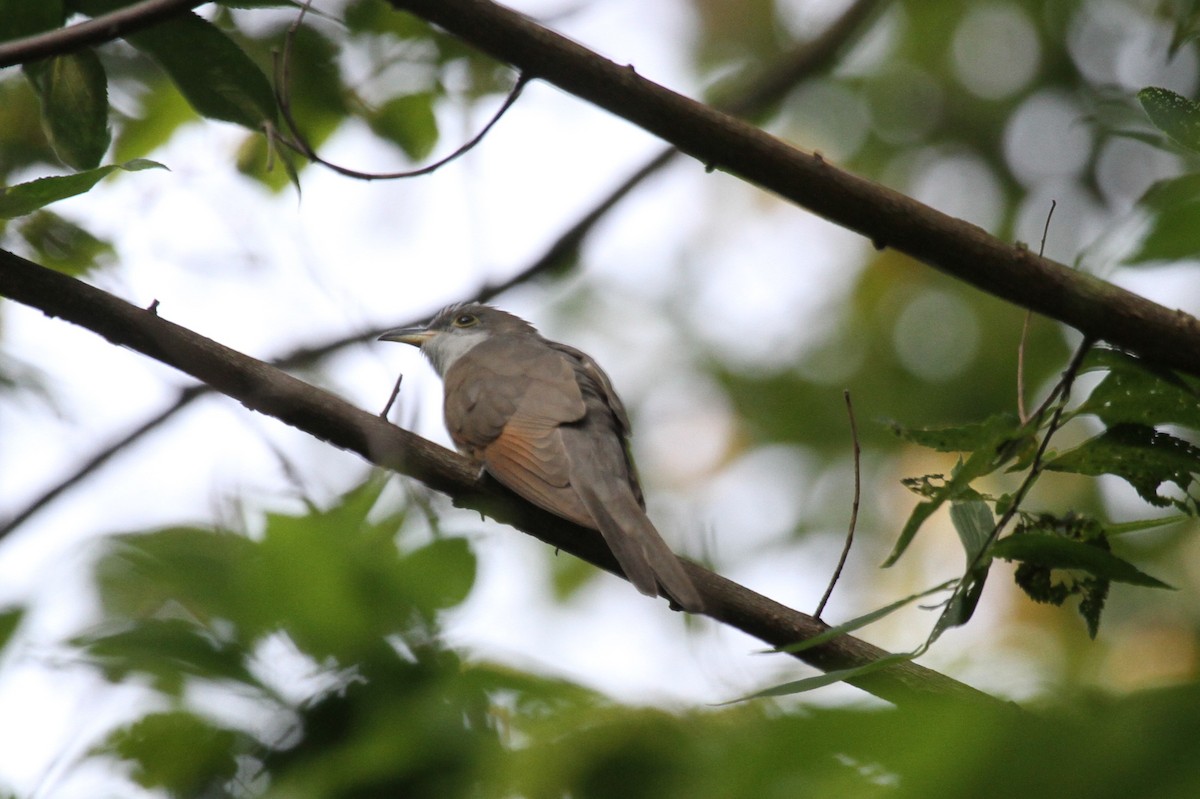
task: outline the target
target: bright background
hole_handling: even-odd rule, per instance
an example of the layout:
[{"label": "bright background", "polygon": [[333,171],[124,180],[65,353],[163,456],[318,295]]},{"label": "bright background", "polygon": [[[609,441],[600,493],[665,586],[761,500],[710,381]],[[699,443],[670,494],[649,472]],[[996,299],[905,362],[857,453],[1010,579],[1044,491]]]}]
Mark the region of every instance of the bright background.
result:
[{"label": "bright background", "polygon": [[[953,460],[901,446],[880,421],[912,425],[971,421],[1015,405],[1015,351],[1023,315],[735,180],[682,158],[627,198],[588,241],[574,270],[509,291],[496,303],[598,358],[633,414],[635,449],[654,520],[677,551],[710,561],[720,573],[788,605],[811,612],[827,581],[848,521],[853,471],[841,389],[852,389],[865,449],[858,541],[825,618],[847,619],[956,575],[962,549],[940,516],[894,569],[878,569],[915,500],[898,478],[949,469]],[[114,245],[112,263],[88,276],[96,285],[236,349],[263,359],[355,331],[379,330],[420,317],[518,271],[661,145],[649,135],[551,87],[535,82],[479,148],[431,176],[405,181],[355,182],[314,166],[302,172],[303,192],[270,190],[235,168],[245,130],[200,120],[183,126],[150,155],[171,169],[123,175],[53,209]],[[1145,223],[1133,203],[1152,182],[1183,169],[1179,157],[1113,131],[1135,123],[1130,97],[1145,84],[1195,94],[1198,62],[1193,46],[1167,58],[1170,26],[1136,2],[1031,2],[893,3],[834,72],[797,87],[765,123],[774,133],[1008,239],[1038,243],[1051,201],[1057,202],[1045,252],[1192,313],[1200,307],[1194,266],[1121,268]],[[299,511],[305,498],[324,505],[367,475],[360,460],[214,395],[195,404],[0,541],[0,604],[28,604],[32,612],[0,672],[0,785],[53,796],[90,796],[113,779],[98,769],[63,772],[115,719],[131,717],[149,692],[105,682],[60,644],[97,617],[90,570],[106,534],[217,520],[250,525],[263,510]],[[470,537],[482,563],[471,599],[445,623],[448,642],[477,657],[576,680],[625,701],[681,706],[722,702],[810,672],[792,660],[758,654],[760,643],[705,621],[687,622],[605,574],[579,582],[578,566],[538,542],[428,497],[446,529]],[[1126,553],[1181,590],[1166,598],[1125,586],[1114,590],[1100,640],[1091,643],[1073,611],[1033,606],[997,570],[973,624],[948,635],[922,662],[985,690],[1020,699],[1071,684],[1126,690],[1196,676],[1199,572],[1179,529],[1131,542]],[[0,520],[172,399],[188,378],[60,321],[8,302],[0,315],[3,372],[32,380],[0,395]],[[523,3],[518,8],[645,76],[692,97],[746,74],[820,31],[845,5],[831,0]],[[394,419],[443,444],[439,382],[414,349],[376,343],[348,348],[301,375],[378,412],[399,370],[407,377]],[[1055,510],[1078,505],[1124,519],[1153,515],[1123,483],[1062,479],[1046,482],[1030,502]],[[411,163],[395,146],[350,121],[319,147],[325,159],[360,169],[385,172]],[[439,153],[449,152],[488,120],[502,96],[490,93],[475,102],[438,101]],[[1077,339],[1035,319],[1029,392],[1043,391]],[[867,639],[905,650],[923,640],[934,616],[914,607],[867,631]],[[253,10],[232,15],[251,32],[287,14]],[[804,702],[863,701],[852,689],[827,689]],[[343,74],[366,75],[370,52],[347,54]],[[8,171],[10,185],[47,173],[40,162]],[[113,107],[136,116],[140,97],[113,93]],[[425,492],[395,477],[396,500]],[[564,597],[554,580],[580,585]]]}]

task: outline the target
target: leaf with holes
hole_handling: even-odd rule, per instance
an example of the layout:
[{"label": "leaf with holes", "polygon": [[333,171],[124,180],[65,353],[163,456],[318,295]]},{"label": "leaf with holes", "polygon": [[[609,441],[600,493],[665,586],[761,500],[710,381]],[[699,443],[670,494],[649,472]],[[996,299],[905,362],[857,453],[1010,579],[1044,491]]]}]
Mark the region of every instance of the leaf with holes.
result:
[{"label": "leaf with holes", "polygon": [[1160,495],[1158,489],[1165,482],[1173,483],[1185,493],[1193,481],[1193,476],[1200,471],[1200,449],[1178,438],[1143,425],[1124,424],[1113,427],[1073,449],[1048,461],[1044,467],[1049,470],[1095,476],[1106,474],[1116,475],[1130,483],[1144,500],[1158,507],[1174,505],[1184,512],[1195,514],[1194,504]]},{"label": "leaf with holes", "polygon": [[981,422],[964,425],[927,428],[908,428],[896,422],[889,423],[893,433],[904,440],[942,452],[971,452],[990,447],[996,447],[1005,442],[1019,438],[1022,434],[1022,426],[1014,414],[1003,413],[994,415]]},{"label": "leaf with holes", "polygon": [[1057,535],[1038,533],[1027,533],[1009,536],[994,544],[990,553],[996,558],[1034,564],[1047,569],[1066,569],[1083,571],[1103,579],[1146,587],[1170,589],[1170,585],[1143,572],[1127,561],[1090,542],[1074,540]]},{"label": "leaf with holes", "polygon": [[1152,427],[1165,424],[1174,424],[1200,430],[1200,394],[1182,379],[1171,373],[1148,364],[1133,356],[1122,353],[1113,353],[1116,357],[1110,361],[1109,373],[1074,413],[1081,414],[1092,414],[1098,417],[1109,427],[1130,424]]}]

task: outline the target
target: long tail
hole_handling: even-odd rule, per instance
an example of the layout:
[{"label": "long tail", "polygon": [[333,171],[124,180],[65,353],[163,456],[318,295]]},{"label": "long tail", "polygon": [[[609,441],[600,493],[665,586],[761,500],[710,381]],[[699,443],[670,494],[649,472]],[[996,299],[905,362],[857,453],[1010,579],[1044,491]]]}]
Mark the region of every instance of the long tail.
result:
[{"label": "long tail", "polygon": [[701,612],[704,606],[700,594],[678,559],[661,537],[630,491],[622,490],[610,492],[614,495],[602,499],[587,483],[575,487],[609,547],[630,582],[644,594],[658,597],[660,584],[665,595],[685,610],[694,613]]}]

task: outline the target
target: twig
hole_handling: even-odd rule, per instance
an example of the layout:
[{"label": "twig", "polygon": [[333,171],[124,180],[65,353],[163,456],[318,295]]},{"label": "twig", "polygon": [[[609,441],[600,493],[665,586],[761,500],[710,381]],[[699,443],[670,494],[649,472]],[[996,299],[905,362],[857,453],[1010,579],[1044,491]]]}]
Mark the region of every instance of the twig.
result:
[{"label": "twig", "polygon": [[292,113],[290,99],[290,71],[293,43],[303,20],[311,5],[312,0],[306,0],[300,8],[298,16],[289,27],[285,35],[282,57],[275,58],[275,95],[283,118],[290,134],[290,138],[277,137],[279,141],[308,159],[346,177],[363,180],[390,180],[411,178],[430,174],[461,157],[478,145],[518,99],[529,79],[525,73],[520,73],[504,102],[478,134],[445,157],[425,166],[411,170],[383,173],[374,173],[351,169],[331,162],[321,157],[303,135]]},{"label": "twig", "polygon": [[1025,382],[1025,362],[1027,342],[1032,318],[1032,311],[1025,311],[1017,354],[1017,395],[1018,417],[1022,425],[1029,421],[1025,400],[1026,389]]},{"label": "twig", "polygon": [[861,448],[850,391],[846,388],[844,395],[851,432],[853,445],[854,490],[851,513],[846,539],[836,567],[828,585],[814,613],[814,618],[821,619],[823,611],[845,566],[853,542],[861,496]]},{"label": "twig", "polygon": [[977,565],[978,561],[1017,512],[1023,499],[1042,470],[1042,461],[1050,440],[1059,428],[1062,416],[1069,401],[1072,385],[1084,358],[1094,343],[1092,339],[1084,338],[1068,365],[1060,381],[1060,400],[1030,465],[1028,473],[1016,492],[1005,513],[996,524],[984,546],[980,550],[971,566]]},{"label": "twig", "polygon": [[183,389],[173,402],[126,434],[92,455],[70,474],[32,500],[14,515],[0,523],[0,541],[30,518],[64,493],[80,483],[132,443],[159,427],[198,398],[213,391],[208,386],[198,385]]},{"label": "twig", "polygon": [[742,117],[756,117],[774,106],[802,81],[832,67],[836,61],[867,27],[867,23],[884,4],[879,0],[856,0],[816,38],[799,46],[727,96],[717,98],[713,105],[727,113]]},{"label": "twig", "polygon": [[1052,219],[1053,214],[1056,208],[1056,200],[1051,199],[1051,206],[1048,212],[1044,225],[1043,234],[1041,238],[1039,249],[1039,256],[1044,256],[1045,245],[1047,240],[1049,227]]},{"label": "twig", "polygon": [[[1024,317],[1018,350],[1017,375],[1017,394],[1018,416],[1022,424],[1028,423],[1029,419],[1025,403],[1025,359],[1029,332],[1033,315],[1032,311],[1026,311]],[[1050,208],[1046,218],[1038,254],[1044,256],[1045,245],[1051,220],[1056,206],[1056,201],[1052,199]]]},{"label": "twig", "polygon": [[388,400],[383,409],[378,416],[386,420],[389,413],[399,394],[404,376],[401,372],[397,378]]},{"label": "twig", "polygon": [[155,24],[181,12],[202,5],[210,0],[143,0],[143,1],[78,24],[0,44],[0,68],[72,52],[87,46],[108,42]]}]

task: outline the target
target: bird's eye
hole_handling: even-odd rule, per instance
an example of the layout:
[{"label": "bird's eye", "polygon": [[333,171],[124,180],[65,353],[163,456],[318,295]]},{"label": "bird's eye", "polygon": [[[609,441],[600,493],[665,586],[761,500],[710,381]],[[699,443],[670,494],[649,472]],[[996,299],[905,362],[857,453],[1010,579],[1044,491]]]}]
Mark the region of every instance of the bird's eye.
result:
[{"label": "bird's eye", "polygon": [[478,323],[478,319],[474,314],[464,313],[456,317],[454,321],[454,326],[462,328],[470,327]]}]

